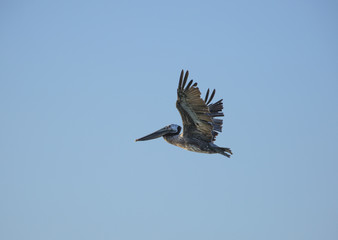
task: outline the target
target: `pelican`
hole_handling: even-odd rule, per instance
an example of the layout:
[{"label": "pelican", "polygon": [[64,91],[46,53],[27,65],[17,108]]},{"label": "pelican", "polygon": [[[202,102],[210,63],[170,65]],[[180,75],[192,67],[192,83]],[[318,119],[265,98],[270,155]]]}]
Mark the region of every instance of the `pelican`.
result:
[{"label": "pelican", "polygon": [[223,117],[224,115],[222,111],[223,107],[222,99],[214,103],[211,103],[215,94],[215,88],[209,98],[209,88],[203,101],[201,97],[201,93],[197,87],[197,83],[192,80],[186,85],[189,75],[189,71],[184,72],[182,69],[180,76],[178,85],[176,106],[181,116],[183,124],[183,132],[181,133],[182,126],[172,124],[167,126],[141,138],[134,140],[137,141],[145,141],[162,137],[169,143],[187,150],[195,152],[212,154],[217,153],[221,154],[229,158],[232,153],[230,148],[220,147],[214,144],[217,134],[222,131],[223,120],[214,117]]}]

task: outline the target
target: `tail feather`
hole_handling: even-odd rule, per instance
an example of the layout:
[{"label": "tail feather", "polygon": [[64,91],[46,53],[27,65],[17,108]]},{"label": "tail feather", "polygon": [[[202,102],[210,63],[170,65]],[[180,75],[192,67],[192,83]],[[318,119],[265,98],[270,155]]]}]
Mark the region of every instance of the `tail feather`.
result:
[{"label": "tail feather", "polygon": [[230,148],[227,148],[219,147],[214,150],[218,151],[216,152],[223,155],[229,158],[230,158],[230,157],[232,154],[232,152]]}]

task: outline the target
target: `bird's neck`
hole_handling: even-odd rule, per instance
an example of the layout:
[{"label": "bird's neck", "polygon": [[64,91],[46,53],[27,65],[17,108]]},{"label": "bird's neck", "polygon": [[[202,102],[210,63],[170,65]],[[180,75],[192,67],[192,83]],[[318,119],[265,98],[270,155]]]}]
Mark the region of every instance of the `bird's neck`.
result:
[{"label": "bird's neck", "polygon": [[169,143],[177,146],[178,145],[181,143],[183,139],[181,135],[179,134],[176,134],[172,135],[166,135],[162,137]]}]

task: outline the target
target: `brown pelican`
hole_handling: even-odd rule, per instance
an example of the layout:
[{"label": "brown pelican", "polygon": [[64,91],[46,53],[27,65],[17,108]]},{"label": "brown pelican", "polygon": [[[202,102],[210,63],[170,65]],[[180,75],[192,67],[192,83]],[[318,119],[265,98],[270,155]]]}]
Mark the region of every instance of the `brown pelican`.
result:
[{"label": "brown pelican", "polygon": [[189,73],[187,70],[185,74],[182,69],[177,90],[177,97],[176,106],[181,116],[183,123],[183,133],[180,134],[182,128],[174,123],[146,136],[135,140],[138,141],[142,141],[154,139],[162,136],[167,142],[174,145],[190,151],[196,152],[213,154],[214,153],[219,153],[229,158],[232,153],[229,148],[220,147],[214,144],[217,134],[222,131],[223,120],[215,118],[224,116],[222,111],[223,107],[222,99],[214,103],[210,103],[214,97],[215,93],[214,89],[209,98],[209,88],[207,91],[204,102],[201,96],[197,83],[192,80],[186,85]]}]

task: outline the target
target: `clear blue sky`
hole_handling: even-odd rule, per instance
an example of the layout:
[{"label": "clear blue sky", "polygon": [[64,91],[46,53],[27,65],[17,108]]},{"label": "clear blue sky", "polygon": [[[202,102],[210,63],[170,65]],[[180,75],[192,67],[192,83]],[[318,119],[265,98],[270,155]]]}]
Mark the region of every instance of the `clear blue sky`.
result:
[{"label": "clear blue sky", "polygon": [[[239,1],[1,1],[0,9],[0,240],[88,239],[149,240],[165,239],[300,240],[338,240],[338,26],[338,5],[336,1]],[[207,88],[217,88],[216,99],[224,98],[225,115],[223,133],[218,136],[216,144],[232,148],[234,154],[230,160],[223,156],[192,153],[168,144],[163,139],[134,143],[135,139],[171,123],[181,124],[181,119],[175,107],[177,83],[181,69],[188,69],[204,94]]]}]

